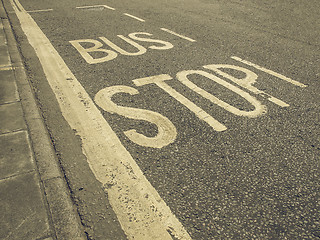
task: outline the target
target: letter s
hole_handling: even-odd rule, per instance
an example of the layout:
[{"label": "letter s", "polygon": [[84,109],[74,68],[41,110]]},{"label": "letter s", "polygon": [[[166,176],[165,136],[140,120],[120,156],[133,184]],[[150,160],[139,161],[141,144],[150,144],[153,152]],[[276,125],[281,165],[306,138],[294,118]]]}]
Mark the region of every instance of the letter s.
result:
[{"label": "letter s", "polygon": [[118,93],[127,93],[133,95],[140,93],[136,89],[128,86],[113,86],[105,88],[99,91],[96,95],[94,99],[97,105],[106,111],[113,114],[115,113],[125,117],[137,120],[142,120],[147,121],[156,125],[158,129],[158,134],[154,137],[148,137],[144,135],[139,133],[134,129],[128,130],[123,133],[132,141],[139,145],[149,147],[157,148],[161,148],[173,142],[176,138],[177,134],[175,126],[173,125],[171,121],[162,115],[156,112],[151,111],[137,108],[125,107],[117,105],[111,100],[112,96]]},{"label": "letter s", "polygon": [[162,44],[164,46],[156,46],[154,45],[147,47],[151,49],[161,50],[165,50],[173,48],[173,45],[170,43],[165,41],[148,38],[144,38],[136,36],[137,35],[143,35],[152,36],[152,34],[144,32],[134,32],[136,33],[131,33],[128,35],[131,39],[144,42],[149,42]]}]

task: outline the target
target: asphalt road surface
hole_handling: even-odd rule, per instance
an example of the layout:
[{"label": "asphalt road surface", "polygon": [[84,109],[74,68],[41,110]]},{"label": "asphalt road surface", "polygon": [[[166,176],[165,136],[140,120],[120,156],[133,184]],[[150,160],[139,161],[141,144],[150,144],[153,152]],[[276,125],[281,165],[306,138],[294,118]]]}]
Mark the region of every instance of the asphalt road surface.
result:
[{"label": "asphalt road surface", "polygon": [[319,131],[320,53],[320,2],[316,0],[303,1],[295,0],[164,0],[160,1],[142,0],[76,0],[5,0],[6,5],[12,9],[10,15],[32,84],[87,235],[91,239],[320,239]]}]

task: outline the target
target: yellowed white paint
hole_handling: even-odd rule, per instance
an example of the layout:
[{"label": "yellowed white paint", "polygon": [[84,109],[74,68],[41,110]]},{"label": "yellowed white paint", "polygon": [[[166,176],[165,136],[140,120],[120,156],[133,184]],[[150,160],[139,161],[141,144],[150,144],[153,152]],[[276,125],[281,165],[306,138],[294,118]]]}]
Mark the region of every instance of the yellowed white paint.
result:
[{"label": "yellowed white paint", "polygon": [[117,36],[133,46],[139,51],[135,52],[128,52],[119,47],[115,44],[109,40],[105,37],[99,37],[101,40],[116,51],[122,54],[122,55],[133,56],[141,55],[145,53],[146,53],[147,49],[142,46],[139,44],[126,37],[122,35],[117,35]]},{"label": "yellowed white paint", "polygon": [[247,61],[235,56],[232,56],[231,58],[237,61],[242,62],[242,63],[255,68],[262,71],[274,76],[278,78],[288,82],[294,85],[301,87],[307,87],[307,85],[305,85],[297,81],[287,77],[283,75],[266,68],[260,66],[251,62]]},{"label": "yellowed white paint", "polygon": [[151,49],[161,50],[165,50],[173,48],[174,46],[169,42],[156,39],[147,38],[143,37],[139,37],[136,35],[143,35],[152,36],[152,34],[145,32],[134,32],[136,33],[131,33],[128,35],[131,39],[144,42],[158,43],[164,46],[156,46],[154,45],[147,47]]},{"label": "yellowed white paint", "polygon": [[92,5],[90,6],[85,6],[75,7],[78,9],[83,9],[98,8],[103,7],[104,8],[112,10],[114,10],[116,9],[107,5]]},{"label": "yellowed white paint", "polygon": [[23,8],[19,1],[15,0],[17,6],[10,0],[12,6],[20,22],[22,29],[27,37],[29,42],[34,49],[42,65],[43,70],[60,106],[62,114],[71,127],[81,137],[83,152],[87,158],[88,163],[95,176],[104,186],[110,203],[115,212],[124,231],[130,240],[137,239],[147,240],[154,239],[161,240],[172,239],[170,233],[177,239],[186,240],[191,239],[189,235],[161,198],[157,192],[147,180],[132,157],[122,144],[114,132],[101,114],[87,93],[66,65],[63,60],[29,14]]},{"label": "yellowed white paint", "polygon": [[12,66],[4,65],[0,65],[0,71],[12,70],[14,68]]},{"label": "yellowed white paint", "polygon": [[[253,86],[253,85],[256,81],[258,77],[258,75],[248,69],[237,66],[224,64],[211,64],[213,65],[208,65],[204,66],[204,68],[212,70],[224,77],[231,80],[240,86],[241,86],[258,95],[265,97],[270,101],[282,107],[288,107],[289,105],[281,100],[276,98],[265,92]],[[233,76],[225,72],[220,70],[221,69],[232,69],[245,73],[246,75],[245,77],[240,79]]]},{"label": "yellowed white paint", "polygon": [[141,22],[145,22],[145,20],[141,18],[135,16],[127,13],[124,13],[124,15],[125,15],[132,18]]},{"label": "yellowed white paint", "polygon": [[[115,52],[101,47],[104,45],[100,42],[100,41],[92,39],[82,39],[80,40],[75,40],[69,41],[73,46],[73,47],[77,49],[81,56],[85,59],[87,63],[92,64],[100,63],[104,62],[109,61],[117,57],[119,55]],[[88,53],[92,53],[90,52],[102,52],[106,53],[106,56],[98,58],[94,58]],[[93,46],[88,48],[84,48],[80,43],[91,43],[95,45]]]},{"label": "yellowed white paint", "polygon": [[219,131],[223,131],[227,129],[226,127],[211,116],[202,109],[185,97],[169,86],[165,81],[173,79],[170,75],[166,74],[162,74],[162,75],[151,76],[149,77],[136,79],[134,80],[133,81],[136,86],[142,86],[148,84],[155,84],[166,92],[171,96],[182,104],[195,114],[198,118],[208,123],[214,130]]},{"label": "yellowed white paint", "polygon": [[[173,48],[173,45],[169,42],[157,39],[152,39],[152,38],[137,36],[140,35],[152,36],[152,34],[145,32],[136,32],[128,34],[129,38],[122,35],[116,35],[120,38],[137,49],[137,51],[133,52],[129,52],[121,48],[115,44],[105,37],[99,37],[101,41],[102,41],[114,50],[111,50],[103,48],[103,43],[97,40],[91,39],[87,39],[75,40],[69,41],[73,46],[87,62],[87,63],[92,64],[100,63],[112,60],[118,56],[118,53],[129,56],[136,56],[144,54],[147,52],[147,49],[133,40],[144,42],[156,43],[161,45],[152,45],[147,48],[158,50],[165,50]],[[102,52],[106,55],[95,59],[90,53],[94,52]],[[88,43],[93,44],[93,46],[84,48],[81,44]]]},{"label": "yellowed white paint", "polygon": [[26,12],[30,13],[34,13],[45,12],[49,12],[54,10],[52,9],[44,9],[42,10],[31,10]]},{"label": "yellowed white paint", "polygon": [[[266,107],[263,105],[255,98],[248,93],[225,81],[212,74],[208,73],[204,71],[196,70],[188,70],[177,73],[177,79],[182,83],[203,97],[209,100],[213,103],[236,115],[242,116],[253,117],[258,117],[266,112]],[[245,99],[254,106],[255,109],[251,111],[244,111],[237,108],[223,101],[204,90],[196,85],[188,79],[188,76],[194,74],[203,76],[221,85],[237,94]]]},{"label": "yellowed white paint", "polygon": [[152,137],[148,137],[144,135],[139,133],[133,129],[125,131],[124,133],[130,140],[139,145],[147,147],[160,148],[166,146],[175,141],[177,134],[176,128],[169,119],[160,114],[159,113],[143,109],[133,108],[129,107],[125,107],[117,105],[111,100],[112,96],[118,93],[126,93],[131,95],[135,95],[139,93],[138,90],[128,86],[113,86],[102,89],[98,92],[93,100],[97,103],[96,104],[106,111],[113,114],[115,113],[125,117],[137,120],[141,120],[149,122],[154,124],[157,126],[158,132],[156,136]]},{"label": "yellowed white paint", "polygon": [[183,35],[177,33],[168,29],[164,28],[159,28],[162,30],[171,34],[179,37],[188,41],[192,42],[196,42],[196,40],[190,38]]}]

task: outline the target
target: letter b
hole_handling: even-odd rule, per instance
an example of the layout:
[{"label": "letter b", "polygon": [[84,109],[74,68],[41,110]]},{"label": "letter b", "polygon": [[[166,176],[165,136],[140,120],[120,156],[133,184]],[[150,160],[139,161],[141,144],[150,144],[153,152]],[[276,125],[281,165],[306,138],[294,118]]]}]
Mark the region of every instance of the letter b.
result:
[{"label": "letter b", "polygon": [[[89,64],[94,64],[109,61],[117,57],[117,53],[111,50],[109,50],[102,48],[103,44],[97,40],[91,39],[84,39],[80,40],[77,40],[69,41],[78,51],[81,55]],[[99,58],[93,58],[89,53],[92,52],[102,52],[107,53],[107,55]],[[85,48],[80,44],[81,42],[84,43],[93,43],[94,45],[93,47]]]}]

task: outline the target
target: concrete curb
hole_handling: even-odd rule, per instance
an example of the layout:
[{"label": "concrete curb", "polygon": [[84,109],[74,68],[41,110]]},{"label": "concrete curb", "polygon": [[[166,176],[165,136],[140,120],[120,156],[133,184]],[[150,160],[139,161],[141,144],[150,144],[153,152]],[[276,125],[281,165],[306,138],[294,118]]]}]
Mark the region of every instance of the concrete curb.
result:
[{"label": "concrete curb", "polygon": [[28,130],[30,134],[30,138],[33,151],[41,181],[45,199],[48,204],[48,211],[51,216],[51,220],[54,228],[57,239],[87,239],[81,225],[79,216],[77,213],[70,196],[70,192],[67,186],[64,176],[61,171],[59,163],[51,142],[46,128],[37,106],[35,97],[27,77],[19,51],[16,44],[16,40],[13,34],[10,23],[3,5],[3,0],[2,0],[0,6],[1,17],[3,20],[4,30],[8,40],[8,45],[9,53],[12,63],[23,110]]}]

